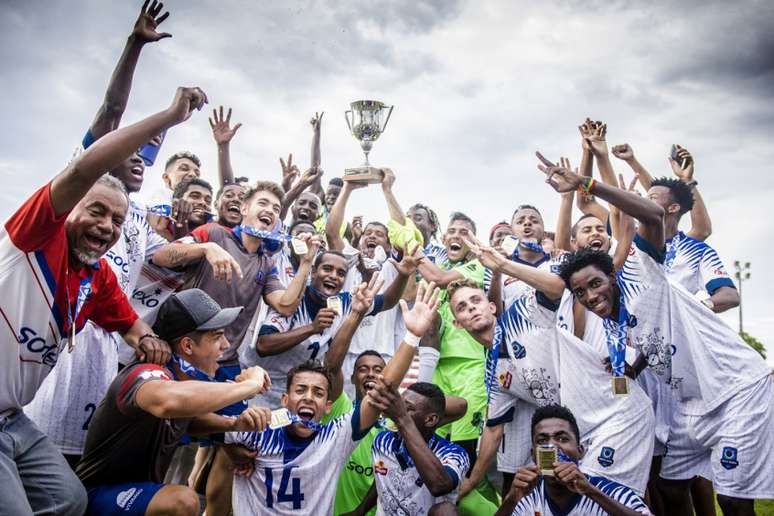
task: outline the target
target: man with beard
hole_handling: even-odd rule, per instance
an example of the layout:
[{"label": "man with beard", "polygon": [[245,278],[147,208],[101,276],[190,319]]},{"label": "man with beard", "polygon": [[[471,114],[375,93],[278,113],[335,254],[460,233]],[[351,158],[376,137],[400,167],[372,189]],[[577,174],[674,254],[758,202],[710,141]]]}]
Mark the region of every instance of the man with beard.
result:
[{"label": "man with beard", "polygon": [[[256,348],[261,364],[268,372],[272,381],[272,389],[261,401],[273,408],[279,404],[279,400],[286,387],[284,380],[287,371],[295,364],[324,357],[342,322],[352,310],[352,292],[342,291],[347,271],[347,261],[344,255],[335,251],[324,251],[316,257],[310,283],[306,288],[297,310],[292,315],[284,316],[276,310],[270,309],[263,325],[260,329]],[[405,256],[396,266],[398,274],[384,292],[373,296],[373,303],[364,315],[368,316],[390,309],[399,302],[409,275],[416,270],[419,256]],[[379,292],[384,282],[376,274],[371,277],[368,288]]]},{"label": "man with beard", "polygon": [[169,349],[132,310],[106,261],[100,259],[118,240],[128,207],[128,197],[121,182],[102,173],[117,167],[143,144],[163,131],[186,120],[207,101],[199,88],[179,88],[170,107],[137,123],[106,135],[68,165],[66,169],[34,194],[4,225],[2,238],[4,258],[3,291],[24,294],[4,302],[3,311],[9,329],[4,338],[0,396],[0,417],[2,421],[0,456],[0,481],[4,510],[11,514],[27,514],[33,511],[63,514],[82,514],[84,510],[84,491],[60,453],[21,411],[21,407],[30,402],[41,383],[53,367],[66,342],[71,348],[77,344],[77,333],[89,319],[107,331],[118,331],[128,343],[138,349],[139,358],[162,364],[169,358]]},{"label": "man with beard", "polygon": [[[578,189],[594,194],[639,220],[640,224],[633,248],[620,274],[614,274],[610,256],[595,251],[581,251],[570,255],[559,272],[576,299],[604,320],[606,334],[612,339],[623,337],[632,343],[643,356],[644,361],[671,389],[677,403],[674,409],[678,417],[686,418],[684,427],[694,438],[693,446],[670,448],[669,453],[686,464],[710,457],[715,491],[724,514],[753,514],[753,498],[774,497],[770,468],[774,419],[773,389],[770,371],[762,359],[710,310],[681,289],[671,285],[662,266],[665,248],[664,209],[653,201],[605,184],[600,184],[543,160],[541,167],[553,189],[562,192]],[[691,510],[688,486],[689,480],[665,480],[664,500],[674,514],[689,514]]]},{"label": "man with beard", "polygon": [[[335,396],[341,395],[341,381],[336,388],[329,371],[318,362],[306,362],[291,369],[287,374],[287,390],[282,397],[282,406],[287,409],[285,425],[261,433],[249,432],[228,435],[227,439],[257,453],[254,459],[237,470],[234,483],[234,514],[238,516],[268,513],[287,515],[296,514],[312,515],[332,513],[336,486],[329,479],[337,478],[347,458],[379,417],[379,410],[367,401],[356,404],[353,411],[324,424],[320,423],[322,417],[329,413]],[[408,369],[420,338],[429,328],[438,305],[438,290],[431,285],[426,291],[420,287],[411,311],[402,299],[401,308],[407,331],[392,360],[387,363],[381,375],[387,383],[398,385]],[[374,304],[371,299],[363,299],[356,295],[353,302],[355,311],[367,311]]]},{"label": "man with beard", "polygon": [[[71,353],[63,354],[49,376],[43,381],[33,401],[23,410],[61,451],[73,468],[81,455],[88,427],[96,407],[102,399],[117,371],[119,346],[125,347],[129,355],[134,356],[134,350],[124,343],[119,334],[107,332],[92,322],[88,322],[78,336],[79,344]],[[119,62],[108,87],[105,99],[83,141],[84,150],[109,131],[117,128],[124,110],[129,92],[136,58],[132,49],[138,52],[143,42],[154,41],[165,37],[154,29],[164,18],[153,18],[159,14],[161,6],[153,2],[147,10],[143,9],[135,25],[129,46]],[[145,217],[145,210],[130,199],[129,206],[121,231],[123,235],[104,256],[117,278],[120,289],[127,297],[131,296],[140,276],[140,271],[156,250],[168,243],[152,230]],[[129,194],[136,194],[142,186],[145,168],[143,159],[135,152],[108,173],[123,184]],[[134,55],[133,62],[128,54]]]},{"label": "man with beard", "polygon": [[[273,257],[269,253],[279,245],[273,230],[277,224],[284,192],[275,182],[259,181],[246,192],[241,208],[242,224],[231,229],[218,224],[207,224],[195,229],[189,238],[172,244],[156,253],[153,258],[154,264],[169,268],[182,268],[185,278],[183,288],[201,288],[223,307],[244,306],[244,310],[233,324],[226,329],[226,337],[231,344],[218,360],[221,365],[216,376],[219,381],[227,381],[236,377],[241,371],[238,359],[238,350],[248,332],[252,319],[262,300],[278,313],[289,316],[294,313],[301,299],[306,277],[319,245],[319,237],[310,235],[298,235],[309,247],[301,260],[297,276],[285,288],[279,281]],[[227,457],[218,449],[208,481],[208,504],[215,513],[220,513],[230,505],[230,500],[215,497],[227,497],[230,491]],[[246,403],[239,403],[222,409],[220,413],[234,416],[246,409]]]}]

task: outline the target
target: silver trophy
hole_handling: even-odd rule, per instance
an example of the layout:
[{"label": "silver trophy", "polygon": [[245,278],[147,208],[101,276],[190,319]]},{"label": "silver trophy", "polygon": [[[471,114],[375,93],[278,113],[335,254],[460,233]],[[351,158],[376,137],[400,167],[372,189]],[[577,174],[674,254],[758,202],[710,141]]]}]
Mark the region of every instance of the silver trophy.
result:
[{"label": "silver trophy", "polygon": [[384,177],[380,169],[371,166],[368,160],[368,156],[373,144],[384,131],[394,106],[388,106],[379,101],[371,100],[361,100],[350,103],[351,109],[345,111],[345,117],[350,130],[354,137],[358,140],[365,155],[365,161],[361,167],[345,169],[343,180],[364,183],[380,183]]}]

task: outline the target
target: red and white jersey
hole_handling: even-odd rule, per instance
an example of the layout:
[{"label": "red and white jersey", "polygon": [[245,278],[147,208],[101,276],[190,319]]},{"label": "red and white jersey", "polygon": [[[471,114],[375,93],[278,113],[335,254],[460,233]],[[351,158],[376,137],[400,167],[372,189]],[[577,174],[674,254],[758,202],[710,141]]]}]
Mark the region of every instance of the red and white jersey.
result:
[{"label": "red and white jersey", "polygon": [[56,215],[50,200],[50,182],[33,194],[5,224],[0,231],[0,290],[5,294],[0,301],[2,333],[0,348],[0,415],[4,415],[29,403],[43,380],[55,364],[71,325],[70,316],[80,304],[74,326],[78,332],[88,319],[108,331],[126,332],[137,318],[120,288],[113,272],[103,258],[94,266],[78,270],[70,267],[65,221],[68,213]]}]

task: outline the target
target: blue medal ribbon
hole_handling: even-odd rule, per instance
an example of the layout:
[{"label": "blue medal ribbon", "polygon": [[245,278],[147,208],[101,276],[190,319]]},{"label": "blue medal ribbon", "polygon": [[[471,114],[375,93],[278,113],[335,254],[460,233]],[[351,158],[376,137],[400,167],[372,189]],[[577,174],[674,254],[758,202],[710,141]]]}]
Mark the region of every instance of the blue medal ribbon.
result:
[{"label": "blue medal ribbon", "polygon": [[519,247],[523,247],[531,251],[543,254],[546,254],[542,247],[539,243],[527,242],[517,238],[518,237],[511,237],[517,241],[517,245],[511,257],[512,260],[519,257]]},{"label": "blue medal ribbon", "polygon": [[167,367],[177,379],[173,365],[177,365],[182,372],[188,376],[200,381],[213,382],[217,381],[215,378],[208,375],[176,354],[172,354],[169,362],[167,363]]},{"label": "blue medal ribbon", "polygon": [[[92,296],[92,288],[91,283],[92,277],[90,273],[87,277],[80,280],[78,292],[76,300],[75,307],[73,307],[70,298],[69,291],[67,294],[67,307],[69,328],[68,347],[70,352],[74,347],[74,341],[78,316],[85,303]],[[68,280],[67,282],[69,290],[69,268],[68,271]]]},{"label": "blue medal ribbon", "polygon": [[562,452],[561,448],[557,447],[557,460],[560,462],[568,462],[573,463],[577,465],[579,464],[579,460],[571,458]]},{"label": "blue medal ribbon", "polygon": [[604,323],[608,350],[613,376],[620,377],[624,376],[626,347],[630,317],[626,307],[623,292],[621,292],[619,306],[619,314],[617,327],[613,328],[609,320],[605,318]]},{"label": "blue medal ribbon", "polygon": [[309,420],[309,421],[303,419],[298,415],[288,411],[289,416],[290,418],[291,424],[300,424],[306,427],[315,431],[318,431],[325,427],[325,425],[318,422],[313,421]]}]

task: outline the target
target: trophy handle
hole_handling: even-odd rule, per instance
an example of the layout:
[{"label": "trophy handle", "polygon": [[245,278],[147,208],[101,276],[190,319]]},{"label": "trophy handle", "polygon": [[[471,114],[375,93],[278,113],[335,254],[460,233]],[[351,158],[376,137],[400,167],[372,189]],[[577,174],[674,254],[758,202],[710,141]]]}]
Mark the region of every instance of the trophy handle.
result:
[{"label": "trophy handle", "polygon": [[394,106],[389,106],[389,110],[387,113],[386,119],[385,120],[380,130],[380,132],[384,132],[385,129],[390,118]]},{"label": "trophy handle", "polygon": [[[347,110],[343,113],[345,114],[345,119],[349,129],[351,133],[352,131],[352,127],[354,123],[354,115],[352,110]],[[350,122],[350,114],[352,114],[352,122]]]}]

